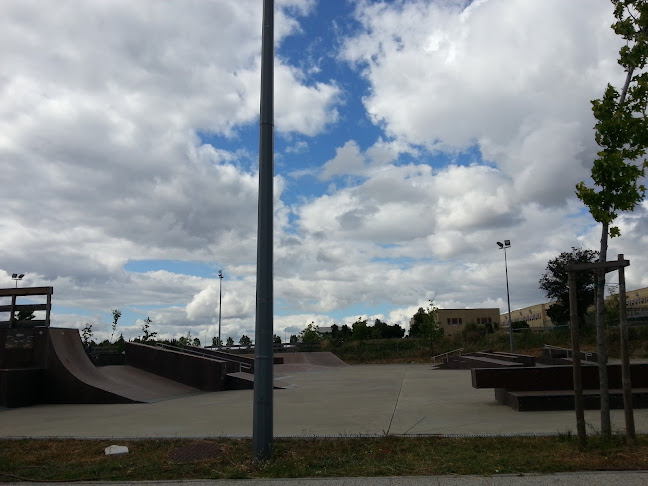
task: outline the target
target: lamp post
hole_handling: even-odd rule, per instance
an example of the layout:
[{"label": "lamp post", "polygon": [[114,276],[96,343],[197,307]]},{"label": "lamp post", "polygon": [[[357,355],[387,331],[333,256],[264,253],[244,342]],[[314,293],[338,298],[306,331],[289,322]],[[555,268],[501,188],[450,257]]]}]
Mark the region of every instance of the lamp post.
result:
[{"label": "lamp post", "polygon": [[220,350],[222,346],[221,333],[221,319],[222,311],[221,313],[222,307],[222,283],[223,275],[222,270],[219,270],[218,274],[219,278],[219,316],[218,339],[218,349]]},{"label": "lamp post", "polygon": [[18,282],[22,280],[24,278],[25,274],[21,274],[13,273],[12,276],[12,281],[13,279],[16,283],[16,289],[18,286]]},{"label": "lamp post", "polygon": [[507,291],[508,314],[509,328],[510,348],[510,352],[514,353],[513,331],[512,327],[511,310],[510,301],[509,284],[508,277],[507,260],[506,249],[511,247],[510,240],[504,240],[504,243],[498,241],[497,244],[499,248],[504,250],[505,260],[506,285]]}]

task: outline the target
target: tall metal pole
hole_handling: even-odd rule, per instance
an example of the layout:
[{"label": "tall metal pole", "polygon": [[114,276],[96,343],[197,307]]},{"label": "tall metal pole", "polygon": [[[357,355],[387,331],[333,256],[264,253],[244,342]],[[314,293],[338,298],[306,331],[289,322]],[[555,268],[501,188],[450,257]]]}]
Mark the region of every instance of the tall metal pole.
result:
[{"label": "tall metal pole", "polygon": [[273,353],[272,345],[273,323],[273,153],[274,37],[274,0],[263,0],[263,9],[261,82],[260,125],[259,178],[256,304],[255,345],[254,409],[253,414],[253,442],[254,452],[257,459],[266,460],[272,456],[273,430]]},{"label": "tall metal pole", "polygon": [[505,271],[506,277],[507,295],[508,311],[509,329],[510,351],[513,354],[514,352],[513,331],[511,315],[510,294],[509,289],[509,285],[507,263],[506,246],[504,247],[505,263]]},{"label": "tall metal pole", "polygon": [[507,292],[508,314],[509,331],[510,349],[510,353],[514,353],[513,330],[511,314],[510,298],[509,285],[508,273],[507,258],[506,249],[510,247],[510,240],[504,240],[503,243],[498,241],[497,244],[499,248],[504,250],[505,260],[506,286]]},{"label": "tall metal pole", "polygon": [[221,331],[221,326],[222,304],[222,283],[223,275],[222,270],[219,270],[218,274],[219,278],[219,315],[218,338],[218,348],[219,350],[222,346]]}]

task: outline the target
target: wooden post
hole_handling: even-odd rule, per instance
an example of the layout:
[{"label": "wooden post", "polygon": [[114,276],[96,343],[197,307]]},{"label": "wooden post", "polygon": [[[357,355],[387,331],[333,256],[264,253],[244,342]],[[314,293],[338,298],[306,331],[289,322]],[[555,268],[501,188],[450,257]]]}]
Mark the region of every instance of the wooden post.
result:
[{"label": "wooden post", "polygon": [[629,444],[634,445],[636,441],[636,437],[632,399],[632,389],[629,354],[627,313],[626,304],[626,292],[624,267],[621,263],[623,260],[623,254],[619,254],[618,257],[620,264],[618,269],[619,287],[619,307],[620,315],[619,328],[621,345],[622,375],[623,392],[626,432],[626,437]]},{"label": "wooden post", "polygon": [[9,328],[13,328],[15,324],[14,323],[16,319],[15,318],[16,297],[15,293],[14,295],[12,295],[10,315],[9,322]]},{"label": "wooden post", "polygon": [[570,317],[572,343],[574,399],[578,439],[579,445],[583,449],[586,445],[587,439],[584,414],[583,389],[582,382],[581,367],[580,346],[577,299],[577,292],[575,275],[575,271],[568,271],[568,278]]}]

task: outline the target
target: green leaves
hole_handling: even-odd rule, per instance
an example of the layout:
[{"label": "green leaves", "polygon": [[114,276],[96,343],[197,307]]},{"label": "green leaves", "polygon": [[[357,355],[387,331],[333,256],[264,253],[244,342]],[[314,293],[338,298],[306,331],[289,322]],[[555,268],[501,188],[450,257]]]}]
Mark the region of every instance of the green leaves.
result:
[{"label": "green leaves", "polygon": [[598,222],[609,225],[609,237],[620,236],[620,228],[610,225],[617,217],[619,211],[632,211],[645,197],[646,188],[637,181],[644,176],[648,163],[644,158],[648,144],[648,118],[646,113],[648,105],[648,73],[634,72],[643,69],[648,61],[648,2],[644,0],[612,0],[617,21],[612,26],[615,32],[628,42],[620,49],[618,62],[627,69],[626,83],[621,93],[609,83],[602,98],[592,101],[592,110],[597,121],[595,125],[595,140],[601,149],[592,167],[591,177],[594,184],[592,188],[581,182],[576,187],[576,194],[589,209],[594,219]]}]

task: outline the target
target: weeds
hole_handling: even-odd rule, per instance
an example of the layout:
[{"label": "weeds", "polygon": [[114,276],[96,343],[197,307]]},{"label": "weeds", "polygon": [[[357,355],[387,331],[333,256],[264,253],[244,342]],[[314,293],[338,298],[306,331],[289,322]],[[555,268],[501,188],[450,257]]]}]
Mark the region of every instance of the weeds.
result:
[{"label": "weeds", "polygon": [[[603,443],[598,436],[590,437],[586,450],[580,450],[572,432],[568,431],[555,437],[491,437],[469,438],[413,437],[388,436],[373,438],[339,438],[275,439],[273,458],[265,462],[253,460],[251,440],[245,439],[186,440],[133,440],[124,442],[131,452],[122,456],[104,456],[103,451],[111,442],[99,440],[0,440],[0,481],[57,481],[96,480],[125,481],[232,478],[263,478],[386,476],[468,474],[479,475],[598,470],[648,470],[648,442],[641,436],[636,446],[627,447],[622,436],[615,436],[612,442]],[[201,445],[220,451],[215,457],[179,462],[172,460],[177,449],[195,448]]]}]

